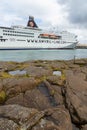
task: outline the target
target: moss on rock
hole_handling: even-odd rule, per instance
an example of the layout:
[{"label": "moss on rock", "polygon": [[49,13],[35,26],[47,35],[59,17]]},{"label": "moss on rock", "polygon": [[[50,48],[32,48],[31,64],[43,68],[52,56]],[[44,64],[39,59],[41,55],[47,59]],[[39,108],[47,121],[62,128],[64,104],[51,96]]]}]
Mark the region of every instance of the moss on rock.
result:
[{"label": "moss on rock", "polygon": [[0,93],[0,104],[4,103],[4,102],[6,99],[6,95],[5,91],[2,90]]},{"label": "moss on rock", "polygon": [[1,72],[0,74],[0,78],[11,78],[12,76],[6,72]]}]

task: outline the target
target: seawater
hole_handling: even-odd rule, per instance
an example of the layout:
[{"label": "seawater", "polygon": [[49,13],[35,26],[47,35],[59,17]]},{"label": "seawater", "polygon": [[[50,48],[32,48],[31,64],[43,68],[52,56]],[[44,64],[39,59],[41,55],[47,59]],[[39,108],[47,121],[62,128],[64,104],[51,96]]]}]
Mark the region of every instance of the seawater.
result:
[{"label": "seawater", "polygon": [[77,59],[83,58],[87,58],[87,49],[73,49],[71,50],[67,49],[63,50],[65,49],[61,49],[57,50],[0,50],[0,61],[14,61],[21,62],[29,60],[69,60],[74,59],[74,57]]}]

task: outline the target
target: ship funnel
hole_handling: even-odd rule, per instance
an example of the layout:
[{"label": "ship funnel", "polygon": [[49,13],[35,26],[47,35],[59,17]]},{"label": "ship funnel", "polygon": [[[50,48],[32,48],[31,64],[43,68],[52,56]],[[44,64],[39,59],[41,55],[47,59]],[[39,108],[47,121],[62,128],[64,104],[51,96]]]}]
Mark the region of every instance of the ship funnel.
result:
[{"label": "ship funnel", "polygon": [[37,24],[35,23],[34,18],[33,16],[29,16],[29,20],[28,21],[27,26],[31,27],[35,27],[38,28]]},{"label": "ship funnel", "polygon": [[30,21],[34,21],[34,17],[33,16],[29,16],[29,19]]}]

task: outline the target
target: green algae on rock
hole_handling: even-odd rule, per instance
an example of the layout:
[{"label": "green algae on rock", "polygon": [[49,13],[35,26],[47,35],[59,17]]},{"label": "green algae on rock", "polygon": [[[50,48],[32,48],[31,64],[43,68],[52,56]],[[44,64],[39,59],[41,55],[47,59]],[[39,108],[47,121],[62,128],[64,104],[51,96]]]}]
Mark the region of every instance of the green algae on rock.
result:
[{"label": "green algae on rock", "polygon": [[6,95],[5,91],[2,90],[0,93],[0,104],[4,103],[6,99]]}]

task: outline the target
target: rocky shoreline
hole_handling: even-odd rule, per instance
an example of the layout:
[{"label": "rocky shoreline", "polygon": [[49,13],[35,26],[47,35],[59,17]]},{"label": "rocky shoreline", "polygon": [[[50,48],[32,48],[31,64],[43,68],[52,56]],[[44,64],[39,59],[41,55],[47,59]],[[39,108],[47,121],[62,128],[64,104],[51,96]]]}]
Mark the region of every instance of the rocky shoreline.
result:
[{"label": "rocky shoreline", "polygon": [[0,62],[0,130],[87,130],[87,59],[76,59],[78,60],[73,59],[75,60],[65,61],[60,61],[56,60],[52,61],[40,61],[42,60],[34,61],[28,61],[19,63],[17,62]]}]

